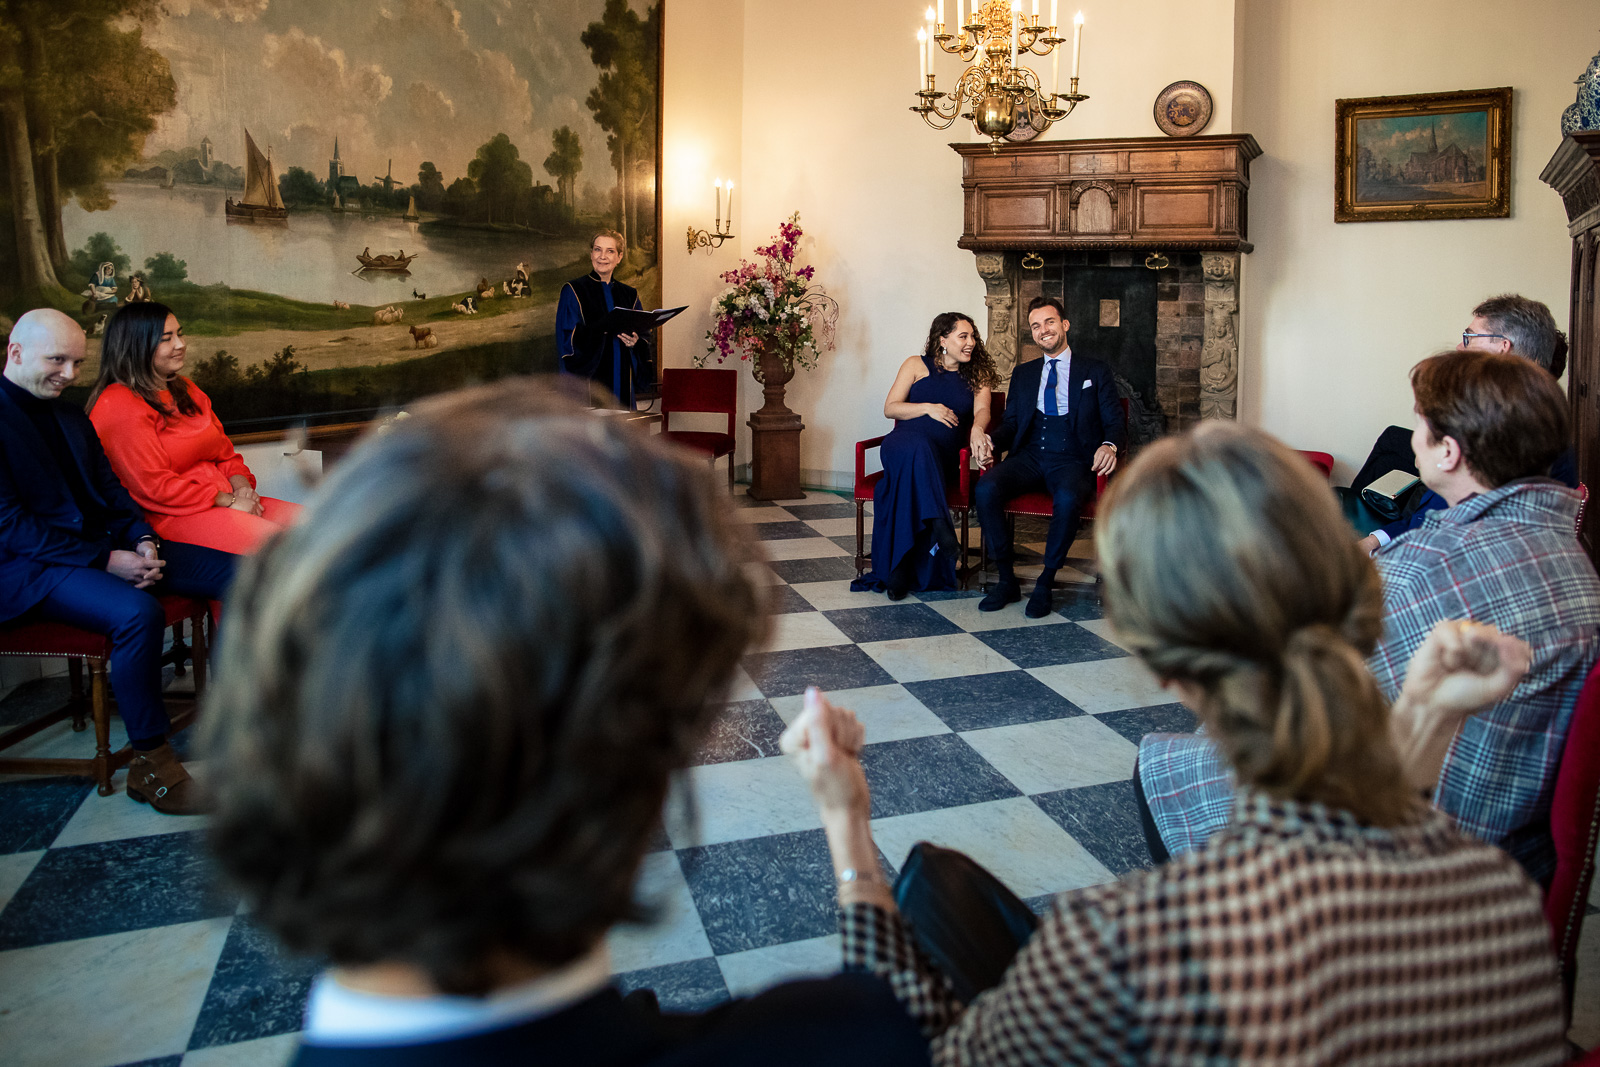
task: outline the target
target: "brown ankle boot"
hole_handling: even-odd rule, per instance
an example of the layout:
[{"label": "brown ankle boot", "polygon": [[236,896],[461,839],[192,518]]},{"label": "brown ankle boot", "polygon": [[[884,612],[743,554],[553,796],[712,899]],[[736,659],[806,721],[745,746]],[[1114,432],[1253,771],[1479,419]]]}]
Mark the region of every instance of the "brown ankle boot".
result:
[{"label": "brown ankle boot", "polygon": [[198,785],[191,777],[170,745],[164,744],[157,749],[140,753],[129,763],[126,784],[127,795],[136,801],[148,803],[158,812],[174,815],[203,814],[208,808],[200,795]]}]

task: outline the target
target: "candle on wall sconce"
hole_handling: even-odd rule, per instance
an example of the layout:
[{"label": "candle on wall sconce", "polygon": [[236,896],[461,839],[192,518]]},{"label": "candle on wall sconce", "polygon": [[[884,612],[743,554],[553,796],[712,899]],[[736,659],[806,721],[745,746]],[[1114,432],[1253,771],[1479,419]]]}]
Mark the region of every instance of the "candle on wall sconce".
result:
[{"label": "candle on wall sconce", "polygon": [[703,247],[709,252],[734,236],[731,232],[733,209],[733,181],[729,180],[726,184],[727,194],[726,229],[724,225],[722,192],[725,184],[718,178],[714,182],[715,218],[714,230],[708,231],[689,226],[687,232],[687,251],[692,255],[696,248]]}]

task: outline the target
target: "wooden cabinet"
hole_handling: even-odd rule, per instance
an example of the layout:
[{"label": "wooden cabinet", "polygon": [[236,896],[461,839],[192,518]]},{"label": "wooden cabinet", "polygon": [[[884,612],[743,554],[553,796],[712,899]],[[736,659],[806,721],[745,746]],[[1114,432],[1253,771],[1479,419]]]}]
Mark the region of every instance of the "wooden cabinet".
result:
[{"label": "wooden cabinet", "polygon": [[1600,493],[1600,277],[1600,152],[1600,130],[1567,135],[1540,177],[1561,194],[1568,218],[1572,244],[1569,337],[1568,388],[1580,479],[1591,489],[1591,505],[1582,540],[1591,558],[1600,567],[1600,522],[1596,522],[1594,494]]},{"label": "wooden cabinet", "polygon": [[1253,136],[1247,135],[1197,136],[1189,139],[1137,138],[1046,142],[1009,146],[994,154],[985,143],[952,145],[963,158],[964,230],[959,246],[976,251],[1140,248],[1180,251],[1249,251],[1246,204],[1250,161],[1262,153]]}]

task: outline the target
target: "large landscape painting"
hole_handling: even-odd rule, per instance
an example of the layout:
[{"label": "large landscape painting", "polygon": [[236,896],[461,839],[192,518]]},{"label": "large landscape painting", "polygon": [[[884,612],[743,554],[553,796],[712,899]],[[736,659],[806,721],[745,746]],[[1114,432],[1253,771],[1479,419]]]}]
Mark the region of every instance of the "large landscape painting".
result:
[{"label": "large landscape painting", "polygon": [[115,307],[148,294],[174,308],[189,339],[189,373],[210,395],[231,432],[268,429],[302,418],[325,423],[367,418],[429,392],[554,366],[554,308],[561,281],[588,271],[586,236],[599,226],[623,231],[630,250],[619,277],[639,287],[647,306],[660,306],[657,262],[660,6],[626,0],[0,0],[0,198],[0,301],[11,316],[43,301],[68,310],[95,336]]}]

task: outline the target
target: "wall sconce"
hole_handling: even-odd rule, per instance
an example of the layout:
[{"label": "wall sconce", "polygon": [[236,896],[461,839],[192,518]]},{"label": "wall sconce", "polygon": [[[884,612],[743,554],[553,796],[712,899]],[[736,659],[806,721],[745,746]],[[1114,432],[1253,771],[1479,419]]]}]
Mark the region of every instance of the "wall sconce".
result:
[{"label": "wall sconce", "polygon": [[716,203],[715,229],[710,232],[690,226],[687,231],[687,250],[690,255],[699,247],[705,247],[709,252],[734,236],[731,232],[733,193],[734,184],[730,179],[727,183],[727,217],[726,224],[728,232],[724,231],[722,200],[723,183],[720,179],[714,182]]}]

